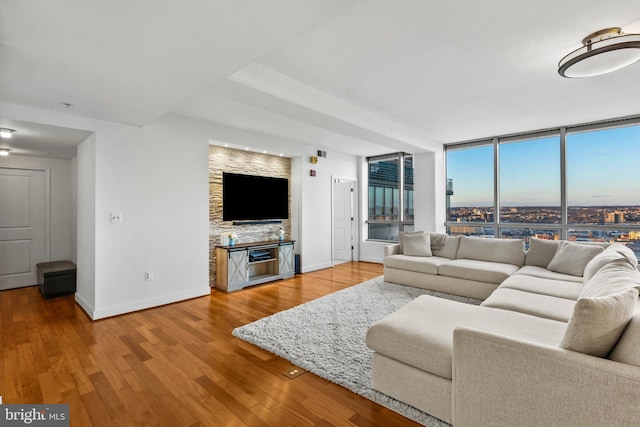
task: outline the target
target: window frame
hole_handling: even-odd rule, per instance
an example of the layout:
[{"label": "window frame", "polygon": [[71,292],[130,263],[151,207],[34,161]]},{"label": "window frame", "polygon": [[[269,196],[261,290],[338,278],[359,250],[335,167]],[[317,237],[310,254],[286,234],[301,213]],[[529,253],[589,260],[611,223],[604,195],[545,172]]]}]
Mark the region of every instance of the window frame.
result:
[{"label": "window frame", "polygon": [[[380,242],[396,242],[399,240],[375,239],[370,237],[369,226],[379,224],[390,225],[392,226],[397,225],[399,232],[413,230],[414,223],[414,219],[405,219],[405,194],[406,190],[414,191],[414,184],[411,182],[411,188],[407,190],[405,181],[405,160],[408,158],[413,158],[413,154],[400,152],[382,155],[366,157],[367,173],[366,177],[367,183],[367,192],[368,198],[371,193],[371,188],[373,188],[374,197],[376,197],[376,188],[380,187],[370,185],[370,163],[385,160],[393,160],[397,161],[398,167],[398,185],[397,189],[392,187],[381,187],[384,188],[391,188],[397,192],[398,200],[398,210],[397,215],[391,215],[398,219],[370,219],[369,211],[371,204],[371,200],[367,200],[367,217],[365,221],[367,225],[367,241]],[[411,200],[415,201],[415,192]],[[383,199],[387,191],[383,191]],[[395,197],[392,190],[392,199]],[[375,208],[375,201],[373,207]]]},{"label": "window frame", "polygon": [[[447,153],[451,151],[487,145],[490,140],[494,149],[494,221],[486,222],[458,221],[449,221],[449,201],[445,200],[445,225],[448,232],[454,227],[471,227],[493,229],[493,234],[486,234],[485,237],[500,237],[503,230],[512,229],[545,230],[557,230],[561,240],[568,240],[569,232],[580,231],[594,231],[598,230],[609,231],[640,231],[640,224],[620,224],[602,225],[569,223],[568,212],[567,181],[567,156],[566,149],[567,135],[573,133],[605,130],[633,126],[640,126],[640,115],[603,121],[541,130],[537,131],[493,137],[444,145],[445,193],[446,198],[450,185],[447,170]],[[560,141],[560,198],[561,220],[559,224],[539,223],[521,223],[511,222],[505,223],[500,220],[500,143],[518,142],[547,137],[553,135],[559,135]]]}]

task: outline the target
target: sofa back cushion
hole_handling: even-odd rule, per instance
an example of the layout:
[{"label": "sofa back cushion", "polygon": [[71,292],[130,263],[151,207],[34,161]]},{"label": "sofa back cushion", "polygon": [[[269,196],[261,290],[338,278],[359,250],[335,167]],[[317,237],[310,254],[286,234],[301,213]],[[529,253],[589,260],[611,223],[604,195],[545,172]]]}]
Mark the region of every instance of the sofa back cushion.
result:
[{"label": "sofa back cushion", "polygon": [[560,273],[568,274],[576,276],[583,276],[584,271],[586,266],[595,256],[604,251],[604,248],[596,245],[585,245],[573,243],[564,240],[547,266],[549,270]]},{"label": "sofa back cushion", "polygon": [[579,298],[585,297],[587,298],[604,296],[631,288],[637,288],[640,292],[640,273],[635,267],[631,265],[624,259],[618,259],[608,263],[600,268],[587,283],[585,283],[580,293]]},{"label": "sofa back cushion", "polygon": [[638,265],[638,260],[633,250],[626,246],[622,244],[618,243],[614,243],[609,246],[604,250],[607,252],[615,252],[620,254],[624,256],[627,261],[636,269]]},{"label": "sofa back cushion", "polygon": [[518,266],[524,265],[525,254],[524,249],[524,240],[520,239],[490,239],[462,236],[461,237],[460,245],[456,257],[460,259],[469,259],[510,264]]},{"label": "sofa back cushion", "polygon": [[459,236],[446,236],[443,242],[441,249],[437,249],[432,246],[432,255],[451,259],[455,259],[459,248],[461,237]]},{"label": "sofa back cushion", "polygon": [[586,264],[583,274],[583,283],[587,284],[601,269],[614,263],[617,265],[622,264],[628,266],[630,270],[637,271],[636,267],[631,264],[624,255],[616,251],[605,250],[597,255],[590,261]]},{"label": "sofa back cushion", "polygon": [[609,355],[609,359],[622,363],[628,364],[640,367],[640,311],[636,311],[627,326],[617,343]]},{"label": "sofa back cushion", "polygon": [[546,268],[547,266],[554,256],[562,241],[556,240],[548,240],[531,237],[529,241],[529,248],[526,253],[525,260],[525,265],[528,265]]}]

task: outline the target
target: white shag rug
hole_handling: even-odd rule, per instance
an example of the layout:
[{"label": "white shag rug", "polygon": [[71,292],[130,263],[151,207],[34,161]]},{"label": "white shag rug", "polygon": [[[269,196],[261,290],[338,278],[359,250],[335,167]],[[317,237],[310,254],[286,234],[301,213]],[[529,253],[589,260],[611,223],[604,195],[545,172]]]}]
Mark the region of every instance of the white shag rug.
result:
[{"label": "white shag rug", "polygon": [[233,335],[288,360],[293,364],[350,390],[426,426],[433,427],[443,427],[449,424],[397,400],[371,389],[371,366],[372,352],[365,344],[366,331],[371,324],[397,310],[418,296],[426,294],[468,303],[479,304],[478,300],[385,282],[381,276],[376,278],[267,317],[233,330]]}]

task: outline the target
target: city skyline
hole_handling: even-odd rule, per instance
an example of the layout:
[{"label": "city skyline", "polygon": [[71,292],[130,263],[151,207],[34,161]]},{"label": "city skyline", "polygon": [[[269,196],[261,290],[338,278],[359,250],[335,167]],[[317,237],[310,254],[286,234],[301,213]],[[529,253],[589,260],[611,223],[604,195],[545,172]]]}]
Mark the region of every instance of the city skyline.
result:
[{"label": "city skyline", "polygon": [[[567,210],[567,223],[577,225],[603,225],[620,224],[633,225],[640,224],[640,206],[570,206]],[[553,224],[558,225],[562,223],[561,208],[556,206],[502,206],[500,210],[500,223],[504,225],[509,223],[528,224]],[[495,213],[493,207],[471,206],[451,207],[447,215],[447,221],[491,223],[495,221]]]}]

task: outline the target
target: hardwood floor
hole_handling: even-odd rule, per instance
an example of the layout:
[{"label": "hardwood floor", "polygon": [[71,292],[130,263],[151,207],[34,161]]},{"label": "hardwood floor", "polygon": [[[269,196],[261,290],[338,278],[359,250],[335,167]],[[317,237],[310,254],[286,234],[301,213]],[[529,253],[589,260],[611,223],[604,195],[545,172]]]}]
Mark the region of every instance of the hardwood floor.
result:
[{"label": "hardwood floor", "polygon": [[292,380],[282,374],[292,366],[287,361],[233,337],[232,329],[277,312],[364,281],[382,274],[382,265],[358,261],[229,294],[212,290],[211,295],[152,309],[92,322],[74,301],[73,295],[44,300],[36,286],[0,292],[0,395],[5,403],[69,403],[72,426],[117,426],[140,425],[183,426],[414,426],[418,424],[308,372]]}]

